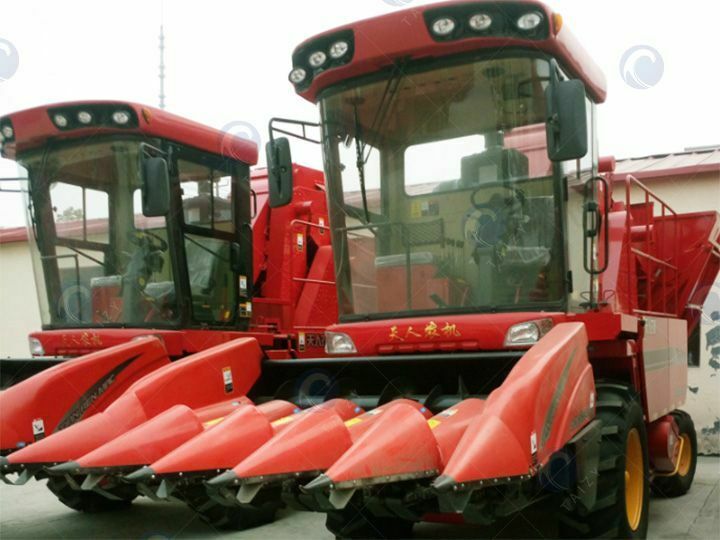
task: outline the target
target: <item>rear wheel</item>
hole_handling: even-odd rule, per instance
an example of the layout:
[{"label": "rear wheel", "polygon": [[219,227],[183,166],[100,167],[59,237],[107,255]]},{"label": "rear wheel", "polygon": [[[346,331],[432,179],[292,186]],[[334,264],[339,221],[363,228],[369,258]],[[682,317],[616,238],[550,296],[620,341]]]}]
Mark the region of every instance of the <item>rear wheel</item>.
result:
[{"label": "rear wheel", "polygon": [[397,518],[387,517],[377,517],[368,512],[361,504],[351,501],[346,508],[340,511],[332,511],[327,513],[326,522],[326,528],[339,539],[397,539],[408,538],[412,537],[413,522]]},{"label": "rear wheel", "polygon": [[671,413],[677,423],[682,441],[682,449],[677,473],[671,476],[657,476],[653,478],[651,485],[654,495],[668,498],[681,496],[687,493],[692,485],[697,464],[697,440],[695,428],[692,419],[687,413],[678,410]]},{"label": "rear wheel", "polygon": [[[47,484],[48,489],[55,494],[61,503],[74,510],[87,513],[96,513],[116,511],[128,508],[137,496],[134,486],[119,486],[108,489],[109,493],[120,499],[110,499],[97,492],[74,489],[64,477],[50,477]],[[82,483],[81,479],[78,483]]]},{"label": "rear wheel", "polygon": [[633,539],[646,537],[648,524],[649,492],[649,471],[646,429],[638,396],[631,388],[618,384],[604,384],[597,387],[598,393],[597,416],[602,422],[602,431],[597,483],[597,500],[590,512],[578,508],[561,516],[560,535],[567,538],[593,538],[604,537]]}]

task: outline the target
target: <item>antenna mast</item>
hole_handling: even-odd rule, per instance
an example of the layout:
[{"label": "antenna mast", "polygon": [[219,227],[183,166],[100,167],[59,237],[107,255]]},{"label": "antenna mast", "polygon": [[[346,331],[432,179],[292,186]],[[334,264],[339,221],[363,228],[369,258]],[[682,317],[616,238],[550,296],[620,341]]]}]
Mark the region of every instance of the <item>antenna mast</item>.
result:
[{"label": "antenna mast", "polygon": [[165,109],[165,69],[164,54],[165,50],[164,35],[164,27],[162,22],[160,27],[159,46],[160,57],[159,72],[160,89],[159,98],[159,105],[160,109]]}]

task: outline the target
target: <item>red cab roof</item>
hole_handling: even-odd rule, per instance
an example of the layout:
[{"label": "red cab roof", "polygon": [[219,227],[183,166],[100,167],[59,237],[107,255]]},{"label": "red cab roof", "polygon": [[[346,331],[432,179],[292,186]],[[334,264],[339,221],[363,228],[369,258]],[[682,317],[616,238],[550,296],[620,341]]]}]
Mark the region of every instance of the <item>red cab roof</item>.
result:
[{"label": "red cab roof", "polygon": [[[583,81],[589,94],[595,102],[600,103],[606,100],[607,86],[605,75],[568,28],[562,23],[562,18],[541,2],[534,0],[503,0],[470,2],[458,0],[431,4],[398,11],[339,27],[306,40],[296,48],[293,58],[313,52],[312,46],[317,42],[325,43],[336,34],[352,35],[352,61],[316,73],[311,84],[297,88],[299,95],[312,102],[316,102],[320,91],[338,82],[378,71],[388,67],[400,59],[411,59],[415,60],[456,54],[482,49],[525,48],[542,51],[554,57],[568,74]],[[525,9],[540,11],[550,26],[546,39],[532,39],[506,35],[468,36],[440,41],[430,34],[426,14],[466,7],[471,8],[476,7],[478,12],[492,8],[502,13],[512,10]]]},{"label": "red cab roof", "polygon": [[[43,106],[16,112],[2,118],[0,122],[10,121],[14,131],[14,140],[3,145],[3,156],[12,159],[19,153],[44,145],[48,140],[61,138],[67,140],[108,133],[135,133],[169,140],[215,154],[230,157],[251,165],[256,164],[258,159],[258,148],[254,142],[236,136],[201,124],[156,108],[130,102],[116,101],[78,101]],[[111,125],[97,125],[61,130],[52,121],[50,111],[80,109],[84,106],[89,107],[120,107],[134,111],[137,118],[137,125],[133,127],[115,127]]]}]

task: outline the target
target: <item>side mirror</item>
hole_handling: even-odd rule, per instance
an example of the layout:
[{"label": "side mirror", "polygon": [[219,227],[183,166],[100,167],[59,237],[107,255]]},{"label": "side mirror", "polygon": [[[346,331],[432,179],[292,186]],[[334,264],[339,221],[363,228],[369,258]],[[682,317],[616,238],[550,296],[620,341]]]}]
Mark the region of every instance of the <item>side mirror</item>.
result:
[{"label": "side mirror", "polygon": [[141,166],[142,180],[142,207],[143,215],[147,217],[164,217],[169,214],[170,192],[170,185],[168,168],[167,163],[164,158],[158,157],[147,157],[142,160]]},{"label": "side mirror", "polygon": [[293,193],[293,179],[292,162],[289,139],[285,138],[274,139],[267,143],[266,149],[268,169],[269,204],[271,208],[275,208],[287,205],[292,201]]},{"label": "side mirror", "polygon": [[546,99],[548,115],[547,130],[548,155],[551,161],[558,162],[581,159],[588,153],[588,133],[585,88],[581,80],[554,80],[546,91]]}]

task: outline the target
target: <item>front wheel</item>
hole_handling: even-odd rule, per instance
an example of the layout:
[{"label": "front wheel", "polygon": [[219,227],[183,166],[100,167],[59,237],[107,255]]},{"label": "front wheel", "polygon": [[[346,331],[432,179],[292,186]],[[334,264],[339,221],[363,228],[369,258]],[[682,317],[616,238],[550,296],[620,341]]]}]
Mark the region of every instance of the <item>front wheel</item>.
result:
[{"label": "front wheel", "polygon": [[279,502],[279,493],[275,490],[266,490],[270,493],[261,492],[251,505],[236,506],[223,504],[210,497],[203,486],[191,486],[190,488],[182,490],[176,495],[187,503],[189,507],[199,515],[202,520],[214,528],[219,529],[241,531],[273,522],[278,509],[282,506]]},{"label": "front wheel", "polygon": [[400,539],[412,537],[413,522],[391,517],[379,517],[372,515],[362,504],[351,501],[345,509],[337,511],[328,512],[326,519],[326,528],[338,539]]},{"label": "front wheel", "polygon": [[688,492],[692,484],[697,464],[697,439],[694,424],[690,415],[682,411],[676,410],[671,413],[677,423],[682,441],[682,447],[679,464],[676,473],[670,476],[657,476],[653,478],[651,485],[654,494],[660,497],[670,498],[682,496]]},{"label": "front wheel", "polygon": [[648,526],[649,494],[649,470],[647,436],[642,410],[638,396],[630,387],[619,384],[599,384],[597,388],[598,394],[597,416],[602,425],[597,485],[597,498],[594,506],[589,512],[578,508],[561,516],[559,533],[566,538],[596,538],[603,537],[629,539],[646,538]]},{"label": "front wheel", "polygon": [[92,513],[98,513],[115,511],[128,508],[137,496],[134,486],[120,486],[108,490],[111,494],[117,497],[117,499],[110,499],[97,492],[74,489],[64,477],[56,477],[54,476],[49,478],[47,486],[50,491],[57,496],[60,502],[70,508],[79,512]]}]

